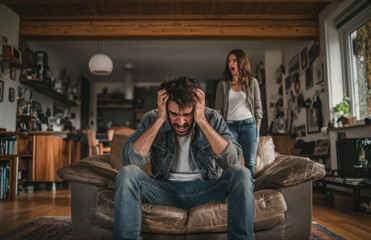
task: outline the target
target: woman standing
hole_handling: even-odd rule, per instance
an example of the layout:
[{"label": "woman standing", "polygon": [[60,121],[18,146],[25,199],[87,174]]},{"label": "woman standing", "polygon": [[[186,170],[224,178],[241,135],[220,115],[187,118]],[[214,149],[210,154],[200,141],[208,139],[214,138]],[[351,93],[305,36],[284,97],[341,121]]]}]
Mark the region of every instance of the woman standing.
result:
[{"label": "woman standing", "polygon": [[216,94],[215,109],[223,116],[227,123],[230,130],[233,134],[237,142],[241,144],[246,167],[250,169],[252,178],[254,174],[255,162],[259,138],[259,130],[263,113],[262,108],[259,85],[257,79],[252,77],[250,64],[248,59],[243,50],[239,49],[236,49],[231,51],[228,55],[225,68],[223,75],[224,79],[219,81]]}]

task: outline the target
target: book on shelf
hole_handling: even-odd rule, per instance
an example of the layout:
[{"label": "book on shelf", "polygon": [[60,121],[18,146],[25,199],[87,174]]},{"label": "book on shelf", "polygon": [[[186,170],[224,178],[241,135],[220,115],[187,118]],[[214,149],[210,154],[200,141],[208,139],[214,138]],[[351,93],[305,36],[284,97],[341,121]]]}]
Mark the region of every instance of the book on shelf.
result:
[{"label": "book on shelf", "polygon": [[9,168],[10,168],[8,163],[1,163],[0,168],[0,200],[4,200],[8,199],[9,185],[8,187],[9,175]]},{"label": "book on shelf", "polygon": [[16,137],[3,137],[1,138],[0,139],[0,154],[16,154],[17,152],[17,144]]}]

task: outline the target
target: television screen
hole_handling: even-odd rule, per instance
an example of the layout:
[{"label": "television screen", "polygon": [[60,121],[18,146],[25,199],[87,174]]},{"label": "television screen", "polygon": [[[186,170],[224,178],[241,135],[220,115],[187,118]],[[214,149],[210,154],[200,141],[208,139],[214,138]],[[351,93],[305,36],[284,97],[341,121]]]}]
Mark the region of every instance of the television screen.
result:
[{"label": "television screen", "polygon": [[344,138],[342,139],[337,139],[336,145],[337,151],[337,158],[339,174],[340,177],[366,178],[371,178],[371,138]]}]

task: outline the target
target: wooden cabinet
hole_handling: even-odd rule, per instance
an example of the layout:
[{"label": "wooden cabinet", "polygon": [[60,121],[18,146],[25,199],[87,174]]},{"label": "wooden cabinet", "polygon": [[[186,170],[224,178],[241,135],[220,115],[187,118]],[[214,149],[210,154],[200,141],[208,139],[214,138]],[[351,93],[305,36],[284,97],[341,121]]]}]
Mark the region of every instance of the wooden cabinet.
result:
[{"label": "wooden cabinet", "polygon": [[59,136],[49,135],[34,135],[34,153],[35,151],[33,165],[34,173],[34,182],[54,182],[63,181],[56,173],[57,170],[79,160],[82,155],[82,145],[79,141],[71,139],[65,139]]},{"label": "wooden cabinet", "polygon": [[60,166],[60,162],[62,159],[62,152],[63,148],[62,143],[62,139],[51,135],[35,135],[34,138],[35,145],[34,164],[34,181],[39,182],[50,182],[61,181],[61,179],[57,176],[56,171]]},{"label": "wooden cabinet", "polygon": [[84,153],[83,155],[84,149],[84,145],[81,141],[74,139],[68,139],[70,140],[66,140],[67,154],[68,152],[67,161],[68,159],[67,164],[68,165],[75,163],[84,157]]}]

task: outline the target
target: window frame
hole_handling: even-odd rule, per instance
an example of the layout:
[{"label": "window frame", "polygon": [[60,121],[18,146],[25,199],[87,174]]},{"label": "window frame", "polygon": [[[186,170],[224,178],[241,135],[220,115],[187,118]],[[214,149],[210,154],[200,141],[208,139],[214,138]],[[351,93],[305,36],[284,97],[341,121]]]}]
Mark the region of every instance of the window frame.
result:
[{"label": "window frame", "polygon": [[356,116],[358,121],[364,120],[359,118],[361,116],[357,116],[357,112],[356,109],[360,107],[356,105],[356,99],[355,101],[356,96],[354,82],[354,75],[352,59],[352,46],[350,34],[369,21],[371,21],[371,15],[368,13],[371,12],[371,6],[370,4],[365,8],[361,9],[358,13],[353,16],[352,19],[347,22],[339,29],[338,29],[340,37],[340,44],[342,61],[342,72],[343,76],[342,83],[344,88],[344,92],[351,100],[351,112],[352,116]]}]

